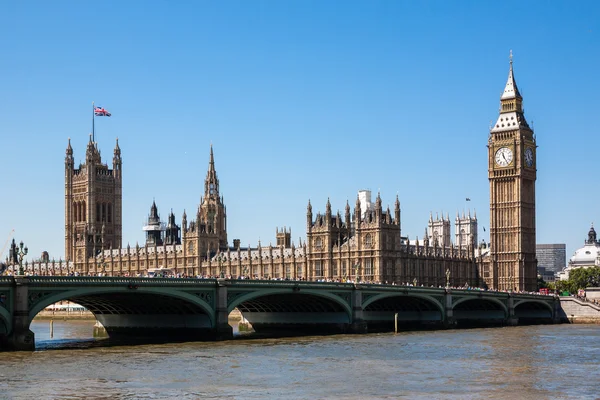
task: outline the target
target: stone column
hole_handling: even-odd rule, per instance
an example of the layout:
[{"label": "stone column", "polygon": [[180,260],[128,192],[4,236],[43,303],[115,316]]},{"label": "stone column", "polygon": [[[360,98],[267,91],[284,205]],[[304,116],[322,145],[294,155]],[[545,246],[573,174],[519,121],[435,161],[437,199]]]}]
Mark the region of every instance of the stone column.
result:
[{"label": "stone column", "polygon": [[15,282],[16,286],[14,291],[13,306],[12,333],[11,331],[7,338],[7,350],[26,351],[31,351],[35,350],[34,334],[30,329],[28,298],[28,287],[29,279],[25,277],[16,277]]},{"label": "stone column", "polygon": [[508,313],[509,311],[508,317],[506,321],[507,325],[514,326],[518,325],[518,319],[515,315],[514,300],[513,294],[509,292],[508,297],[508,303],[507,301],[508,309]]},{"label": "stone column", "polygon": [[352,314],[352,318],[351,323],[349,327],[349,333],[363,334],[368,332],[367,322],[364,320],[362,304],[362,294],[361,287],[355,284],[351,296]]},{"label": "stone column", "polygon": [[456,325],[456,321],[453,316],[452,295],[451,289],[446,288],[444,298],[444,314],[442,323],[444,327],[448,328],[452,327]]},{"label": "stone column", "polygon": [[220,277],[217,281],[217,285],[215,299],[215,340],[228,340],[233,338],[233,328],[228,323],[227,296],[227,286],[229,285],[229,281]]},{"label": "stone column", "polygon": [[567,317],[562,309],[560,300],[558,296],[554,296],[553,309],[552,319],[555,324],[559,323],[568,322],[568,319],[564,318]]}]

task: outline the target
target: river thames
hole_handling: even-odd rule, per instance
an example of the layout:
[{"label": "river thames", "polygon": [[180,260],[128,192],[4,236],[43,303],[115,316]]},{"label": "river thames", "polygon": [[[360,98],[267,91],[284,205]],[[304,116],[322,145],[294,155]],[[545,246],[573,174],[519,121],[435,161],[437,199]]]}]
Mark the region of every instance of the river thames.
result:
[{"label": "river thames", "polygon": [[205,342],[125,346],[107,346],[105,341],[93,338],[93,321],[54,321],[54,339],[49,337],[49,321],[32,322],[38,350],[34,352],[0,353],[0,398],[5,399],[160,399],[167,398],[190,399],[202,398],[259,399],[374,399],[417,398],[480,399],[484,398],[553,399],[600,399],[600,325],[557,325],[415,332],[274,339],[239,339],[223,342]]}]

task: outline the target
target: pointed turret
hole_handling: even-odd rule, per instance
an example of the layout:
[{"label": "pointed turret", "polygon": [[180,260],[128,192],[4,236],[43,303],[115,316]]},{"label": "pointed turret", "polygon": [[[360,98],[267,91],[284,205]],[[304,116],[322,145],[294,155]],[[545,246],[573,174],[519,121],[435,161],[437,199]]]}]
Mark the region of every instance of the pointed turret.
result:
[{"label": "pointed turret", "polygon": [[151,207],[150,212],[148,217],[147,224],[143,229],[146,233],[146,246],[155,244],[160,245],[164,242],[162,238],[164,229],[164,225],[160,221],[160,217],[158,213],[157,207],[154,199]]},{"label": "pointed turret", "polygon": [[115,176],[115,177],[120,179],[121,177],[122,160],[121,157],[121,150],[119,146],[118,138],[117,137],[113,157],[113,168]]},{"label": "pointed turret", "polygon": [[73,150],[71,146],[71,142],[69,137],[68,141],[68,145],[65,152],[66,153],[65,160],[65,167],[66,171],[68,171],[66,174],[67,181],[67,185],[70,185],[71,179],[72,181],[72,176],[74,167],[74,163]]},{"label": "pointed turret", "polygon": [[401,220],[400,219],[401,214],[400,207],[400,203],[399,199],[398,194],[397,194],[395,202],[395,221],[396,225],[400,225]]},{"label": "pointed turret", "polygon": [[513,67],[512,52],[511,50],[510,55],[509,71],[507,83],[501,97],[500,115],[496,123],[491,129],[491,133],[514,130],[522,128],[530,130],[529,126],[524,118],[522,103],[523,99],[518,89],[514,76]]},{"label": "pointed turret", "polygon": [[70,136],[68,139],[68,145],[66,151],[66,156],[72,158],[73,154],[73,150],[71,146]]},{"label": "pointed turret", "polygon": [[360,198],[358,195],[357,198],[355,205],[355,211],[354,209],[355,215],[355,225],[356,227],[360,226],[361,218],[361,205]]},{"label": "pointed turret", "polygon": [[205,190],[204,197],[207,198],[219,199],[219,184],[215,168],[213,148],[211,143],[210,150],[210,156],[209,165],[205,181]]},{"label": "pointed turret", "polygon": [[347,228],[349,228],[351,223],[351,219],[350,208],[348,200],[347,201],[345,208],[345,223]]},{"label": "pointed turret", "polygon": [[382,205],[382,201],[380,195],[380,193],[378,192],[375,205],[375,214],[377,223],[381,223],[382,221],[382,212],[383,214]]},{"label": "pointed turret", "polygon": [[523,99],[519,92],[516,82],[514,78],[513,66],[512,53],[511,49],[509,59],[510,59],[509,63],[510,65],[509,69],[509,73],[506,85],[502,95],[501,96],[501,100]]},{"label": "pointed turret", "polygon": [[187,231],[188,227],[187,226],[187,215],[185,209],[184,209],[182,217],[182,230],[184,234],[184,237]]},{"label": "pointed turret", "polygon": [[90,133],[89,139],[86,150],[86,163],[89,165],[99,162],[100,162],[100,156],[97,147],[93,141],[92,139],[92,135]]},{"label": "pointed turret", "polygon": [[165,243],[169,245],[174,245],[181,244],[181,241],[179,233],[181,229],[176,223],[174,214],[172,210],[171,211],[168,218],[168,223],[165,232]]},{"label": "pointed turret", "polygon": [[307,222],[307,232],[309,232],[310,231],[312,227],[313,215],[312,210],[312,206],[310,200],[311,199],[309,199],[307,207],[306,224]]}]

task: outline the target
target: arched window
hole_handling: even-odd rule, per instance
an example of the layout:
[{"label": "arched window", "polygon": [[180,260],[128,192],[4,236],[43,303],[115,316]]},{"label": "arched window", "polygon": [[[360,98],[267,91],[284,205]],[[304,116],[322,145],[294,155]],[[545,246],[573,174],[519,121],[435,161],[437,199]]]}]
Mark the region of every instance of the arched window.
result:
[{"label": "arched window", "polygon": [[319,250],[321,250],[323,247],[323,239],[320,237],[319,237],[315,239],[315,248]]},{"label": "arched window", "polygon": [[372,240],[372,236],[371,234],[367,234],[365,237],[365,241],[364,242],[367,247],[371,247],[373,244]]}]

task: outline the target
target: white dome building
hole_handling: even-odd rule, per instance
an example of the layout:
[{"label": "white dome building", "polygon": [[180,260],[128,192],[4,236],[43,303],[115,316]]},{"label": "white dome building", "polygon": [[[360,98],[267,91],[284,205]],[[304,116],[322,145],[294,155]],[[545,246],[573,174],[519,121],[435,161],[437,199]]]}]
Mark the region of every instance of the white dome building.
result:
[{"label": "white dome building", "polygon": [[600,244],[597,240],[596,232],[593,226],[593,224],[588,233],[588,237],[583,248],[578,249],[570,259],[567,266],[557,274],[557,280],[565,280],[569,279],[570,271],[577,268],[586,268],[600,266]]}]

